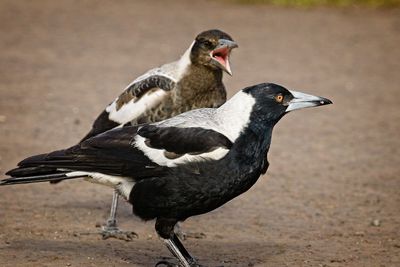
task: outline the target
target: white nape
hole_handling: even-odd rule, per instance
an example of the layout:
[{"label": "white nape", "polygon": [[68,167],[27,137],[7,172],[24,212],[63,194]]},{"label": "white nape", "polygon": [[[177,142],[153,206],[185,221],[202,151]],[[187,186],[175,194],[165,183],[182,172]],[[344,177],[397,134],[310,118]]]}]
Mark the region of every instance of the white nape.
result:
[{"label": "white nape", "polygon": [[241,132],[246,128],[249,123],[252,110],[256,101],[251,95],[246,93],[241,90],[230,99],[227,102],[217,109],[214,115],[214,119],[218,127],[217,131],[223,134],[229,138],[232,143],[239,137]]},{"label": "white nape", "polygon": [[233,144],[240,134],[247,126],[250,120],[250,116],[254,105],[256,101],[252,96],[246,93],[239,91],[223,105],[217,109],[211,108],[207,108],[192,110],[181,114],[169,119],[153,124],[159,127],[173,127],[184,128],[197,127],[213,130],[225,135]]},{"label": "white nape", "polygon": [[191,65],[191,61],[190,54],[191,56],[191,51],[195,42],[196,41],[193,41],[189,48],[188,48],[178,61],[177,66],[177,75],[176,80],[180,80],[185,73],[189,65]]}]

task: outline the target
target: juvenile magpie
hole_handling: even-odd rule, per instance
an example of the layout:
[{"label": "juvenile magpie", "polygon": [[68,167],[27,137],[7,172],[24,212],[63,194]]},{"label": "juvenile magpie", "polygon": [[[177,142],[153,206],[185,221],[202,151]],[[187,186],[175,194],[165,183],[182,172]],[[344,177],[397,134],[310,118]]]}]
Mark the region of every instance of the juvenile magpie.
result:
[{"label": "juvenile magpie", "polygon": [[215,209],[248,190],[267,169],[269,165],[267,155],[270,146],[273,127],[285,114],[296,109],[332,104],[328,99],[285,89],[281,86],[269,83],[263,83],[243,89],[219,108],[205,108],[190,111],[160,122],[113,129],[82,142],[70,148],[27,158],[18,164],[17,168],[7,172],[11,177],[0,182],[3,185],[49,181],[62,178],[69,179],[84,177],[90,181],[113,187],[127,200],[132,204],[134,214],[144,220],[156,219],[155,226],[156,232],[182,266],[199,266],[180,241],[174,231],[175,224],[192,216],[203,214]]},{"label": "juvenile magpie", "polygon": [[[82,141],[123,124],[134,125],[144,123],[160,121],[196,108],[205,108],[218,107],[226,101],[226,92],[222,81],[223,71],[232,75],[229,58],[231,50],[238,46],[227,33],[215,29],[205,31],[199,34],[187,50],[179,60],[148,71],[128,85],[125,89],[96,119],[89,133],[84,137]],[[118,193],[114,192],[110,216],[102,230],[103,238],[112,237],[127,239],[134,232],[125,232],[118,229],[116,221],[116,214],[118,203]]]}]

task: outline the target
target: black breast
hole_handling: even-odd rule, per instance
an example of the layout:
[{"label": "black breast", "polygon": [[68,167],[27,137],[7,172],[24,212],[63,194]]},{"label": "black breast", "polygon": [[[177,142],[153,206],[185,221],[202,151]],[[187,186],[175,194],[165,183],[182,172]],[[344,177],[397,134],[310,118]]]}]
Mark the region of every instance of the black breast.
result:
[{"label": "black breast", "polygon": [[172,169],[170,174],[163,177],[157,177],[140,181],[134,187],[131,193],[130,201],[133,205],[134,213],[143,219],[147,220],[159,217],[174,218],[178,220],[183,220],[191,216],[205,213],[217,208],[251,188],[265,169],[265,158],[268,148],[263,142],[253,141],[252,138],[259,139],[254,133],[239,138],[230,151],[225,157],[217,161],[208,161],[197,163],[192,163]]}]

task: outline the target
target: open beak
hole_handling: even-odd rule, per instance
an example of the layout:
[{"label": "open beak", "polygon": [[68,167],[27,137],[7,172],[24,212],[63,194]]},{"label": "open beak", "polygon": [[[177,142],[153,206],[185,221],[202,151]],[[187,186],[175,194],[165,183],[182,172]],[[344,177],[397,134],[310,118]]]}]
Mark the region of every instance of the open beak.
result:
[{"label": "open beak", "polygon": [[231,71],[229,59],[231,50],[238,47],[237,43],[236,42],[224,39],[220,39],[217,47],[210,53],[211,57],[219,66],[222,69],[230,75],[232,75],[232,71]]},{"label": "open beak", "polygon": [[286,110],[286,112],[287,112],[299,109],[318,106],[331,104],[334,103],[330,100],[326,98],[311,95],[295,91],[290,90],[290,92],[293,96],[294,98],[290,101],[288,102],[288,106]]}]

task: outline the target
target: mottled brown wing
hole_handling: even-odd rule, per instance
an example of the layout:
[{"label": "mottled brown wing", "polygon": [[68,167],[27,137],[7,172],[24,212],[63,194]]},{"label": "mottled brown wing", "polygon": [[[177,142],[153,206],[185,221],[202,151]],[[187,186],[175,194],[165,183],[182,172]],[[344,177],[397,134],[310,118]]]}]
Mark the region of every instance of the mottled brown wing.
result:
[{"label": "mottled brown wing", "polygon": [[93,124],[91,131],[80,141],[82,141],[114,128],[122,124],[125,124],[133,120],[161,101],[164,93],[173,89],[177,83],[168,77],[160,75],[152,75],[129,85],[119,97],[113,102],[98,116]]}]

